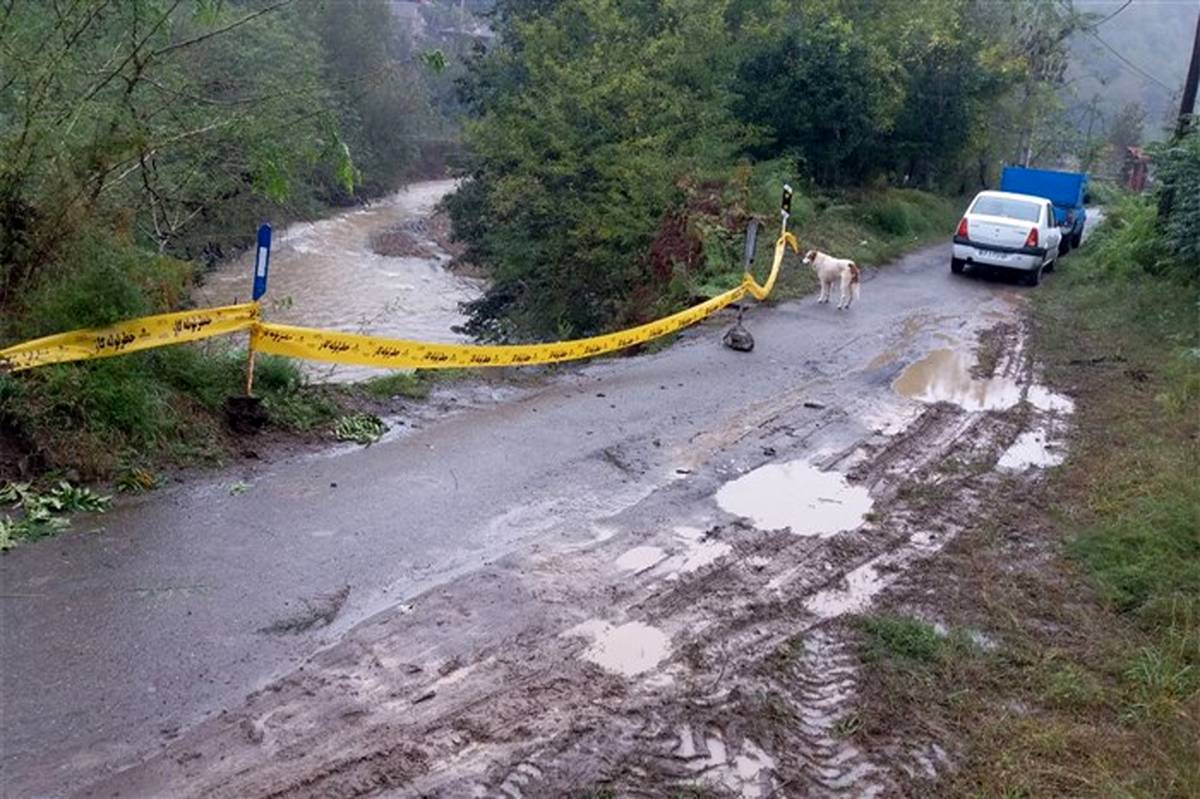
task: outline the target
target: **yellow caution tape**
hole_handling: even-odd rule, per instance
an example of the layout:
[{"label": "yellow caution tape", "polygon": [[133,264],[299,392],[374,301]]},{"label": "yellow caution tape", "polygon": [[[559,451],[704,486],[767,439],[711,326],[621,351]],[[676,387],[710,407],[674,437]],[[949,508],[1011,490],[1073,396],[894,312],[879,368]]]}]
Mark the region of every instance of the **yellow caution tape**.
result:
[{"label": "yellow caution tape", "polygon": [[145,349],[198,340],[251,328],[258,318],[259,310],[256,302],[237,305],[164,314],[140,318],[100,328],[84,329],[49,336],[19,344],[0,350],[0,371],[17,371],[62,362],[109,357]]},{"label": "yellow caution tape", "polygon": [[378,337],[267,323],[254,325],[250,347],[257,352],[305,359],[392,369],[416,368],[423,369],[513,366],[557,363],[591,357],[620,350],[664,336],[696,323],[750,293],[760,300],[767,298],[775,283],[787,245],[798,251],[796,240],[791,234],[786,234],[777,241],[772,269],[765,284],[759,285],[748,272],[740,285],[705,302],[664,318],[634,328],[578,340],[526,345],[490,345],[444,344]]},{"label": "yellow caution tape", "polygon": [[747,291],[759,301],[765,300],[770,294],[776,282],[787,246],[791,246],[793,252],[799,253],[799,245],[793,234],[784,231],[776,243],[774,257],[771,269],[765,284],[759,285],[750,274],[746,273],[743,283]]},{"label": "yellow caution tape", "polygon": [[441,344],[399,339],[394,339],[267,323],[256,325],[252,332],[251,348],[258,352],[307,359],[392,369],[411,368],[427,369],[548,364],[590,357],[622,349],[666,335],[696,322],[744,296],[746,289],[744,284],[692,308],[650,323],[614,333],[577,340],[542,344],[506,345]]},{"label": "yellow caution tape", "polygon": [[0,350],[0,371],[17,371],[54,363],[108,357],[145,349],[203,339],[250,328],[252,351],[304,359],[387,368],[450,368],[547,364],[586,358],[620,350],[673,333],[698,322],[748,294],[759,300],[767,299],[775,284],[787,246],[799,252],[797,240],[786,231],[777,241],[771,270],[765,284],[758,284],[748,272],[738,286],[689,309],[634,328],[578,340],[526,345],[439,344],[258,322],[259,305],[252,303],[145,317],[102,328],[79,330],[30,341]]}]

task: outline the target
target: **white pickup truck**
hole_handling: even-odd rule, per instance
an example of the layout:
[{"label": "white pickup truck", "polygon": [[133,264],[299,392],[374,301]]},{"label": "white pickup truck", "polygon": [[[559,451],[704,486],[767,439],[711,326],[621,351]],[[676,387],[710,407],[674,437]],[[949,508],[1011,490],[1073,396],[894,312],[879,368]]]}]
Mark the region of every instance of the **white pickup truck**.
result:
[{"label": "white pickup truck", "polygon": [[985,190],[977,195],[960,222],[954,237],[951,270],[956,275],[972,267],[1002,268],[1023,271],[1027,285],[1038,285],[1043,271],[1052,271],[1060,250],[1062,231],[1056,224],[1052,203],[1047,199],[1037,196]]}]

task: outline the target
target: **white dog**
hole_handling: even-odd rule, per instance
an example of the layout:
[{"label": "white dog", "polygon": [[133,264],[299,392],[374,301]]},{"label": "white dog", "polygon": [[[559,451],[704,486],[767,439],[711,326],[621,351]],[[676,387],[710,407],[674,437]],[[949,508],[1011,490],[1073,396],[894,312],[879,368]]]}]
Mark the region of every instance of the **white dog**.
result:
[{"label": "white dog", "polygon": [[828,303],[833,283],[840,280],[840,299],[837,309],[846,309],[859,297],[860,279],[860,271],[856,263],[850,260],[834,258],[824,253],[814,250],[808,250],[803,259],[803,263],[812,267],[816,273],[821,287],[818,303]]}]

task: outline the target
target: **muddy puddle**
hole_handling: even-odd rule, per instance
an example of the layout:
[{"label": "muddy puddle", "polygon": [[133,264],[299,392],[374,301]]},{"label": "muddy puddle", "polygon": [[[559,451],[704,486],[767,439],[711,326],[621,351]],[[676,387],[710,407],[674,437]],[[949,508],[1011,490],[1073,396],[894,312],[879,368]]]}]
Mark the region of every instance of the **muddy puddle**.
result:
[{"label": "muddy puddle", "polygon": [[997,464],[999,469],[1013,471],[1023,471],[1030,467],[1045,468],[1060,465],[1065,458],[1065,448],[1061,443],[1050,440],[1048,433],[1043,428],[1023,432],[1001,456]]},{"label": "muddy puddle", "polygon": [[695,571],[716,561],[733,550],[730,545],[711,536],[699,528],[681,526],[675,528],[676,546],[678,552],[663,564],[662,570],[674,573],[686,573]]},{"label": "muddy puddle", "polygon": [[755,799],[771,795],[775,788],[772,772],[776,765],[774,759],[753,742],[747,739],[742,741],[740,754],[731,756],[725,741],[720,736],[710,735],[704,739],[707,757],[702,756],[693,742],[691,729],[685,725],[680,732],[681,747],[677,753],[680,758],[689,761],[689,768],[700,775],[699,782],[720,791],[726,791],[743,799]]},{"label": "muddy puddle", "polygon": [[949,402],[969,411],[1002,410],[1015,406],[1021,400],[1021,386],[1013,379],[1002,377],[983,379],[974,378],[970,371],[974,363],[973,356],[960,350],[947,348],[936,350],[905,368],[893,383],[893,388],[902,396],[923,402]]},{"label": "muddy puddle", "polygon": [[583,653],[581,657],[611,672],[629,677],[637,676],[654,668],[666,658],[670,651],[670,639],[664,632],[637,620],[616,626],[602,620],[589,620],[565,632],[563,636],[590,638],[592,642]]},{"label": "muddy puddle", "polygon": [[1035,408],[1049,413],[1068,414],[1074,413],[1074,401],[1066,396],[1052,391],[1042,385],[1031,385],[1028,391],[1027,399]]},{"label": "muddy puddle", "polygon": [[615,562],[618,568],[638,573],[648,570],[663,560],[667,555],[661,548],[653,546],[640,546],[632,549],[619,556]]},{"label": "muddy puddle", "polygon": [[850,484],[841,473],[822,471],[808,461],[798,460],[790,462],[767,464],[723,486],[716,494],[717,504],[728,513],[750,519],[758,529],[771,530],[789,528],[794,534],[827,537],[859,527],[872,507],[872,500],[866,488]]},{"label": "muddy puddle", "polygon": [[731,545],[716,538],[715,532],[688,526],[675,527],[671,541],[663,547],[647,545],[638,546],[628,550],[616,558],[614,562],[618,569],[629,571],[639,574],[652,570],[655,577],[664,577],[669,580],[677,579],[682,574],[693,572],[718,560],[733,551]]},{"label": "muddy puddle", "polygon": [[845,575],[844,586],[821,591],[808,598],[805,603],[806,609],[823,619],[834,618],[848,613],[864,611],[873,602],[874,598],[886,585],[885,577],[875,563],[869,562],[852,570]]},{"label": "muddy puddle", "polygon": [[[417,182],[364,207],[352,209],[323,220],[295,224],[284,230],[276,230],[271,254],[269,292],[263,301],[264,315],[268,321],[393,337],[445,342],[465,340],[450,329],[466,321],[459,308],[460,303],[476,298],[483,289],[482,281],[448,272],[449,256],[420,222],[433,214],[436,204],[455,187],[455,180]],[[216,305],[248,300],[254,252],[250,252],[217,266],[197,292],[199,302]],[[310,363],[304,366],[310,376],[339,383],[382,375],[381,370]],[[378,246],[379,239],[408,224],[412,231],[405,234],[413,243],[407,255]]]}]

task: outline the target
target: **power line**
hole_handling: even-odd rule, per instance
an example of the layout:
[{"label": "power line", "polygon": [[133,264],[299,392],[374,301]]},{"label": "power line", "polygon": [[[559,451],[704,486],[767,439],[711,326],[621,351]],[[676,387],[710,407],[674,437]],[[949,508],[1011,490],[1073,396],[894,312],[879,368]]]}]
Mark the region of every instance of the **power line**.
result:
[{"label": "power line", "polygon": [[[1133,0],[1129,0],[1123,6],[1095,25],[1088,27],[1083,27],[1082,30],[1093,38],[1123,63],[1140,76],[1156,84],[1172,94],[1178,89],[1170,86],[1131,61],[1096,33],[1095,28],[1117,15],[1131,4]],[[1059,3],[1068,14],[1074,14],[1075,10],[1072,4],[1066,0],[1059,0]]]},{"label": "power line", "polygon": [[1158,85],[1169,92],[1174,93],[1177,89],[1167,84],[1128,59],[1115,48],[1090,29],[1085,29],[1085,32],[1098,42],[1123,63],[1140,76]]},{"label": "power line", "polygon": [[1127,0],[1122,6],[1112,13],[1097,22],[1093,27],[1099,27],[1112,19],[1122,12],[1132,4],[1133,0]]}]

